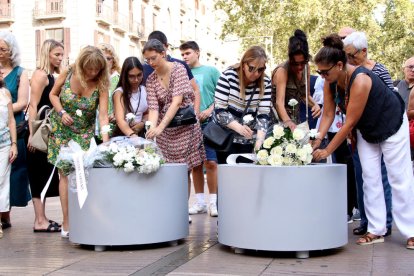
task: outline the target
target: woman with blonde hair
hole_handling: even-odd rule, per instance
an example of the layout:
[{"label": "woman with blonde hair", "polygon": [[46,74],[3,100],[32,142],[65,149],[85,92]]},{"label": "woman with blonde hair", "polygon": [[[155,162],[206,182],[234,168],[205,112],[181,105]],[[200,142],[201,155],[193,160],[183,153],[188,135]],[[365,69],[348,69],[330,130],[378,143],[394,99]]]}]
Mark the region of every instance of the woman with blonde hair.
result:
[{"label": "woman with blonde hair", "polygon": [[[8,89],[12,97],[12,106],[16,125],[25,120],[25,116],[24,112],[28,104],[29,90],[29,81],[27,71],[20,66],[20,50],[15,36],[10,31],[0,31],[0,63],[3,68],[4,85]],[[26,159],[26,145],[24,139],[24,135],[20,135],[16,141],[19,154],[13,163],[11,168],[10,183],[10,206],[25,207],[31,198],[28,181]],[[10,212],[0,212],[3,229],[11,227]]]},{"label": "woman with blonde hair", "polygon": [[[233,142],[233,144],[229,152],[217,152],[219,164],[226,163],[226,159],[228,155],[236,153],[252,153],[254,148],[258,150],[263,142],[268,127],[271,102],[271,84],[270,80],[265,74],[267,58],[264,49],[258,46],[253,46],[246,51],[242,57],[240,63],[230,67],[222,73],[218,81],[215,92],[215,113],[214,118],[219,124],[232,130],[236,133]],[[242,115],[246,109],[245,115],[251,115],[253,119],[249,122],[243,122]],[[253,138],[256,132],[256,139]]]},{"label": "woman with blonde hair", "polygon": [[[12,106],[12,100],[10,92],[4,87],[3,76],[3,68],[0,63],[0,212],[8,212],[10,207],[10,173],[11,163],[16,159],[18,152],[16,140],[17,140],[16,127]],[[4,237],[3,236],[2,223],[0,223],[0,238]]]},{"label": "woman with blonde hair", "polygon": [[104,142],[109,139],[106,128],[108,127],[108,98],[109,74],[106,60],[102,52],[99,48],[92,46],[87,46],[82,49],[77,58],[74,65],[65,70],[58,78],[50,94],[50,100],[55,110],[51,113],[52,131],[49,138],[48,153],[48,159],[50,163],[55,164],[59,168],[60,180],[59,187],[63,216],[63,221],[61,231],[62,237],[69,237],[68,210],[68,180],[67,176],[69,172],[64,170],[62,162],[56,162],[61,147],[67,145],[70,140],[77,142],[83,150],[87,150],[94,135],[94,127],[96,116],[96,112],[99,103],[99,120],[101,127],[101,134]]},{"label": "woman with blonde hair", "polygon": [[[111,124],[111,129],[115,129],[115,123],[116,119],[114,113],[113,94],[118,85],[120,78],[120,72],[121,70],[120,65],[119,58],[112,45],[105,43],[100,43],[98,46],[99,49],[101,49],[107,61],[107,64],[110,76],[109,80],[110,82],[109,89],[108,112],[108,118]],[[96,136],[100,137],[99,136],[99,123],[97,120],[96,125]]]},{"label": "woman with blonde hair", "polygon": [[[29,107],[29,122],[31,122],[35,119],[39,109],[46,105],[50,108],[52,108],[49,95],[55,82],[54,73],[60,73],[60,67],[63,59],[64,47],[60,42],[52,39],[48,39],[43,42],[40,53],[39,65],[33,74],[31,81],[31,93]],[[29,124],[29,134],[27,146],[28,150],[27,155],[27,161],[29,181],[32,195],[33,205],[35,213],[33,232],[58,232],[61,230],[59,224],[54,221],[48,219],[45,214],[45,208],[46,198],[42,204],[40,195],[49,177],[53,170],[53,165],[48,162],[46,153],[37,150],[31,145],[31,141],[33,133],[32,125]],[[55,171],[48,192],[47,190],[46,197],[59,196],[59,180],[57,171]],[[40,119],[44,119],[45,113],[42,113]]]}]

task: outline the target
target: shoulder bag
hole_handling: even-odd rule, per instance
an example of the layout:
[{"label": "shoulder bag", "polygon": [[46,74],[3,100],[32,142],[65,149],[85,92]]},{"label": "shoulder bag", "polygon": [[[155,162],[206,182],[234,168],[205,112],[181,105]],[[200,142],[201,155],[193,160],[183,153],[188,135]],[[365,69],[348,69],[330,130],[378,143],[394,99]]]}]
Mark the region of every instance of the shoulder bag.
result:
[{"label": "shoulder bag", "polygon": [[21,139],[24,138],[28,130],[28,119],[27,121],[26,116],[29,106],[30,105],[28,105],[25,110],[23,120],[19,122],[16,126],[17,139]]},{"label": "shoulder bag", "polygon": [[[213,114],[213,119],[209,121],[203,130],[203,134],[205,143],[214,149],[218,152],[225,152],[229,151],[233,143],[234,131],[228,128],[222,126],[217,123],[215,118],[215,114]],[[241,120],[246,113],[253,97],[257,89],[255,89],[248,101],[246,106],[241,116]]]},{"label": "shoulder bag", "polygon": [[[48,105],[43,105],[39,110],[36,116],[35,120],[32,121],[32,130],[33,134],[30,143],[34,148],[42,152],[47,152],[49,135],[52,129],[50,118],[50,114],[52,110]],[[44,114],[44,118],[40,119],[42,114]]]},{"label": "shoulder bag", "polygon": [[179,108],[174,117],[171,121],[167,127],[168,128],[195,124],[197,121],[197,119],[192,105],[188,105],[188,106],[183,108]]}]

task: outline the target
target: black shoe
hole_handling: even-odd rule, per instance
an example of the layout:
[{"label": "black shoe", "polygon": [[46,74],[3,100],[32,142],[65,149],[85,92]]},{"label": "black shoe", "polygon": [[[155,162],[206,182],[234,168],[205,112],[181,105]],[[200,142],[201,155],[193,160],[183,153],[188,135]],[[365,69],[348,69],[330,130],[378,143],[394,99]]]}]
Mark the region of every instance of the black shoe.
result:
[{"label": "black shoe", "polygon": [[11,227],[12,226],[10,222],[11,221],[3,220],[3,219],[1,220],[2,228],[3,230]]},{"label": "black shoe", "polygon": [[387,228],[387,232],[385,233],[384,237],[390,236],[392,233],[392,228]]},{"label": "black shoe", "polygon": [[362,235],[366,233],[367,233],[367,226],[360,226],[358,227],[353,229],[353,234],[356,235]]}]

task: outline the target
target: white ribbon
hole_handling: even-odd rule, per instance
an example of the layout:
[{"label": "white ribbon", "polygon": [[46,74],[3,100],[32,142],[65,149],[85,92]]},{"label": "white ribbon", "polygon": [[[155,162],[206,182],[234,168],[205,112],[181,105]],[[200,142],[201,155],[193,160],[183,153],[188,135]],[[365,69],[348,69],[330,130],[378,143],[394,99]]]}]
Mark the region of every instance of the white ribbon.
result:
[{"label": "white ribbon", "polygon": [[77,152],[72,155],[73,157],[74,165],[75,167],[76,183],[78,198],[80,209],[82,209],[88,195],[86,178],[85,175],[83,157],[84,157],[84,153],[83,151],[81,152]]}]

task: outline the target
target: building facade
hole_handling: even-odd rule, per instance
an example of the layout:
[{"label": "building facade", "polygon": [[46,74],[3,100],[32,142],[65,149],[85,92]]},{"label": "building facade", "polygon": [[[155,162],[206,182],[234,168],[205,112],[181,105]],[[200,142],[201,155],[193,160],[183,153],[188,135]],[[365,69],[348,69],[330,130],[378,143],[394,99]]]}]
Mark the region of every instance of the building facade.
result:
[{"label": "building facade", "polygon": [[65,65],[72,63],[83,46],[90,45],[96,45],[101,42],[109,43],[114,47],[120,58],[121,62],[128,56],[136,56],[142,60],[141,50],[147,39],[148,34],[154,30],[162,30],[167,36],[174,56],[179,57],[179,51],[175,50],[183,41],[192,40],[197,41],[202,49],[201,62],[215,66],[220,70],[225,68],[229,61],[229,52],[223,51],[225,44],[219,38],[221,30],[221,22],[215,17],[214,1],[208,0],[182,0],[176,1],[160,0],[20,0],[0,0],[0,30],[11,30],[17,38],[22,52],[22,66],[31,71],[35,69],[42,43],[46,39],[53,38],[63,43],[65,47]]}]

